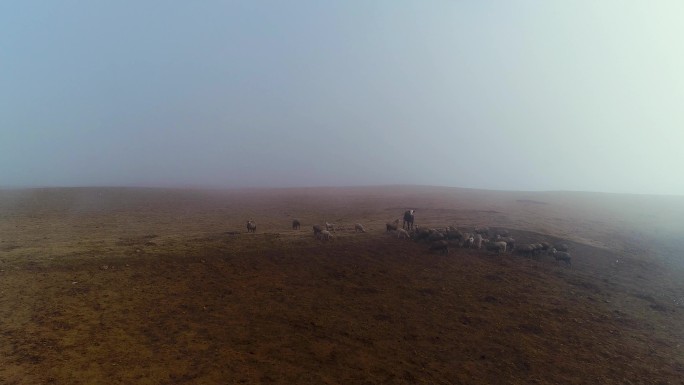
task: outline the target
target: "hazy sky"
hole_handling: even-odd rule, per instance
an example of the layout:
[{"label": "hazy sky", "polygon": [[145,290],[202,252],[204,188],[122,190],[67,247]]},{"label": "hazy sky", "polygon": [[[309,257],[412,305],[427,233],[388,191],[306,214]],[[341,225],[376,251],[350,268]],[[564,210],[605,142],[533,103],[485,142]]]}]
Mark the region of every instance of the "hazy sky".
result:
[{"label": "hazy sky", "polygon": [[518,190],[580,190],[622,192],[684,194],[684,1],[593,1],[306,1],[45,1],[0,1],[0,186],[125,185],[301,186],[322,185],[423,184]]}]

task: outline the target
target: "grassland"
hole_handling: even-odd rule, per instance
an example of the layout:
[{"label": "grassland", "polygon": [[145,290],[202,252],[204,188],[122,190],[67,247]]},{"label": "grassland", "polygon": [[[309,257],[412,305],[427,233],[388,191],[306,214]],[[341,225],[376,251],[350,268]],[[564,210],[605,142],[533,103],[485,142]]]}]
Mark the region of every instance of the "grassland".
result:
[{"label": "grassland", "polygon": [[[551,193],[501,192],[413,186],[240,190],[202,190],[119,188],[0,190],[0,384],[617,384],[684,384],[684,243],[679,239],[684,228],[684,197],[555,192]],[[399,217],[405,208],[416,208],[416,225],[472,227],[485,225],[509,229],[518,240],[563,240],[572,246],[573,267],[562,266],[546,256],[534,259],[457,248],[447,255],[430,253],[426,244],[394,239],[384,234],[384,224]],[[342,227],[331,242],[314,241],[309,226],[328,221]],[[245,234],[244,223],[248,218],[257,221],[257,234]],[[303,221],[302,231],[289,229],[294,216]],[[368,233],[354,234],[353,223],[363,223]]]}]

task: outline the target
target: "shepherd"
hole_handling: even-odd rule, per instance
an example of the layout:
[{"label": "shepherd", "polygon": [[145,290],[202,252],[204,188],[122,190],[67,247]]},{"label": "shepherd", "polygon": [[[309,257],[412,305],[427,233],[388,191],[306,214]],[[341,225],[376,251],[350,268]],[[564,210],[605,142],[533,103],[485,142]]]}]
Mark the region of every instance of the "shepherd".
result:
[{"label": "shepherd", "polygon": [[413,228],[414,220],[414,216],[415,210],[410,209],[412,210],[409,210],[405,211],[403,218],[403,223],[402,228],[404,228],[407,230],[412,230]]}]

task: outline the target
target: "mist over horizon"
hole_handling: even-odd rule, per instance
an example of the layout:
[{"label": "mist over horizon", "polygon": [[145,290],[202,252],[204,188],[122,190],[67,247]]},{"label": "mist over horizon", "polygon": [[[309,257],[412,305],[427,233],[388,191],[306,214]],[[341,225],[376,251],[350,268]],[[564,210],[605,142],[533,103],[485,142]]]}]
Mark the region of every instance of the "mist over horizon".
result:
[{"label": "mist over horizon", "polygon": [[245,188],[339,186],[423,185],[513,191],[576,191],[684,196],[684,152],[680,148],[684,140],[684,49],[679,42],[684,33],[684,3],[673,1],[624,3],[619,1],[454,3],[362,2],[341,3],[205,2],[198,4],[159,1],[100,4],[71,1],[56,3],[30,1],[0,5],[0,188],[33,187],[106,186]]}]

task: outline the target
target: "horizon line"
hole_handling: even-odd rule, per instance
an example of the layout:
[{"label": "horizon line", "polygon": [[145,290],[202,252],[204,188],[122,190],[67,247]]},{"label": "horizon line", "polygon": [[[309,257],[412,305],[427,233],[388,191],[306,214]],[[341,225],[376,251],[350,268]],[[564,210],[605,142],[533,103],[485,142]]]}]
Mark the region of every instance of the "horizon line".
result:
[{"label": "horizon line", "polygon": [[469,187],[442,185],[418,184],[383,184],[371,185],[367,184],[351,185],[314,185],[292,186],[245,186],[235,187],[223,185],[182,184],[176,185],[146,185],[142,184],[120,185],[109,185],[105,184],[101,185],[93,184],[95,185],[50,185],[4,186],[0,185],[0,190],[31,190],[62,189],[151,189],[184,190],[223,190],[227,191],[254,190],[284,190],[307,189],[342,189],[365,188],[389,188],[393,187],[406,188],[430,188],[453,189],[496,192],[525,193],[569,193],[592,194],[606,194],[652,196],[684,197],[684,194],[662,193],[654,193],[616,192],[581,190],[512,190],[489,188]]}]

